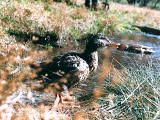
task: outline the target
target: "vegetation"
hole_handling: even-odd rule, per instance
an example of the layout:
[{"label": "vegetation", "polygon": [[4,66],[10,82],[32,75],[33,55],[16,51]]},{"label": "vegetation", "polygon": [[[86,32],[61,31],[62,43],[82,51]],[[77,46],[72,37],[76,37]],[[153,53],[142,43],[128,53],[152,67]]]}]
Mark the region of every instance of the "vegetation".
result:
[{"label": "vegetation", "polygon": [[[66,5],[65,2],[56,3],[51,0],[12,0],[14,1],[1,0],[0,3],[0,60],[0,119],[5,120],[45,120],[72,119],[77,120],[82,119],[86,120],[95,119],[143,119],[156,119],[160,118],[160,91],[159,87],[160,79],[159,71],[160,65],[159,60],[155,66],[150,60],[147,67],[146,65],[141,65],[141,66],[134,64],[138,69],[129,69],[121,65],[121,70],[114,68],[109,62],[108,57],[110,52],[104,52],[104,60],[102,61],[101,70],[99,70],[97,74],[93,74],[84,84],[87,84],[91,87],[81,86],[77,86],[73,92],[75,92],[78,100],[74,105],[59,105],[57,109],[53,107],[54,96],[52,95],[49,87],[46,94],[37,92],[30,93],[34,86],[33,84],[29,86],[24,83],[25,79],[29,79],[32,80],[36,75],[36,71],[33,71],[30,67],[30,63],[45,61],[58,54],[75,49],[79,51],[83,46],[82,44],[86,35],[90,33],[102,33],[111,36],[117,33],[123,32],[124,33],[140,32],[139,30],[134,28],[132,25],[146,26],[160,29],[160,12],[146,8],[140,8],[133,6],[114,3],[110,4],[110,10],[106,11],[100,7],[95,11],[84,7],[84,1],[70,1],[76,4]],[[39,95],[41,97],[44,95],[46,99],[40,98],[36,97]],[[25,100],[22,99],[25,95]],[[40,102],[36,99],[41,99]],[[37,96],[32,95],[35,93]]]},{"label": "vegetation", "polygon": [[[124,69],[125,73],[121,74],[118,76],[118,80],[115,76],[110,82],[108,82],[109,80],[106,81],[105,87],[104,89],[113,93],[112,96],[113,97],[112,101],[113,102],[109,101],[114,104],[111,108],[115,107],[114,109],[110,109],[114,117],[114,119],[122,119],[123,117],[129,119],[155,119],[155,120],[159,118],[159,102],[160,98],[159,93],[158,86],[157,86],[160,79],[159,80],[158,68],[154,66],[153,65],[150,60],[147,66],[142,64],[141,66],[135,64],[135,65],[138,69],[139,70],[131,69]],[[159,62],[158,65],[159,67]]]},{"label": "vegetation", "polygon": [[[37,37],[41,40],[41,39],[46,38],[46,42],[52,42],[58,39],[65,39],[69,36],[74,39],[78,39],[85,34],[90,33],[97,33],[101,32],[105,34],[112,34],[115,32],[129,32],[130,30],[135,31],[132,25],[133,24],[151,27],[158,28],[160,22],[159,16],[160,16],[158,11],[156,11],[144,8],[139,8],[132,6],[123,5],[117,4],[111,4],[110,10],[106,11],[100,8],[98,11],[91,11],[83,6],[81,7],[68,6],[64,3],[58,3],[52,2],[48,4],[48,2],[33,1],[28,1],[1,1],[0,9],[1,9],[0,15],[1,23],[1,28],[0,32],[4,34],[15,35],[16,37],[25,39],[25,41],[32,40],[33,36]],[[51,35],[56,34],[55,40],[47,40],[46,36],[53,39]]]}]

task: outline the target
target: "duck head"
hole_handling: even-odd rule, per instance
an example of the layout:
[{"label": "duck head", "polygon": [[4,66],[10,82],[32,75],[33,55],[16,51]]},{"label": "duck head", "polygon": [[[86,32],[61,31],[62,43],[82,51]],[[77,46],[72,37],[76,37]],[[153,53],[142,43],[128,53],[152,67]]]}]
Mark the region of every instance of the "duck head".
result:
[{"label": "duck head", "polygon": [[103,48],[109,46],[107,45],[111,43],[111,42],[105,35],[101,34],[97,34],[93,35],[95,34],[90,34],[88,38],[88,40],[85,51],[88,52],[92,52],[96,51],[100,48]]}]

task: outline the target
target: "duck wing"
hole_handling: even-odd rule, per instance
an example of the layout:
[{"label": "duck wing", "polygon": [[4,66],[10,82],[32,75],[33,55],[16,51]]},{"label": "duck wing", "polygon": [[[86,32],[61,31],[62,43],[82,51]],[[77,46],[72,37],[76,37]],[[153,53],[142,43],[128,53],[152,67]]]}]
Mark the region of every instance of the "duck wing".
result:
[{"label": "duck wing", "polygon": [[32,68],[36,69],[40,69],[37,74],[39,76],[37,77],[43,76],[47,74],[47,76],[48,78],[53,80],[54,78],[55,73],[57,74],[61,74],[58,76],[62,76],[64,77],[69,74],[70,76],[69,78],[70,80],[72,75],[72,78],[77,79],[74,82],[74,83],[78,81],[84,80],[88,77],[89,73],[89,66],[85,60],[81,58],[81,54],[72,52],[73,53],[69,53],[65,54],[55,57],[50,61],[49,62],[39,63],[41,64],[37,67],[36,67],[32,65]]},{"label": "duck wing", "polygon": [[41,68],[44,73],[51,72],[56,72],[60,71],[66,73],[66,74],[69,73],[75,72],[80,70],[82,71],[83,69],[87,69],[88,65],[85,60],[81,58],[81,54],[77,53],[72,52],[74,53],[69,53],[61,55],[54,57],[51,61],[47,62],[40,63],[39,67],[33,67],[36,68]]}]

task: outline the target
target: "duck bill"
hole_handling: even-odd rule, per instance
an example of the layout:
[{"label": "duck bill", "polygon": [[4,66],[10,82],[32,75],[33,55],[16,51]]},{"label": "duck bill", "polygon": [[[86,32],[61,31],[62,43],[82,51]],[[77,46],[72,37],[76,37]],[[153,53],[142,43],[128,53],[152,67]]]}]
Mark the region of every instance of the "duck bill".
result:
[{"label": "duck bill", "polygon": [[120,44],[118,43],[111,43],[106,45],[109,47],[112,48],[118,48]]}]

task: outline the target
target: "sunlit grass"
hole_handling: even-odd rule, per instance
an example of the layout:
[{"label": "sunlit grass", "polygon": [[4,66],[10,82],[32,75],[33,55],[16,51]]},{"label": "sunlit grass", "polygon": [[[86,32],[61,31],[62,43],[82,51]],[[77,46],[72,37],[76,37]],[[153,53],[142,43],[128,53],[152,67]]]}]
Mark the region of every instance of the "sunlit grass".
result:
[{"label": "sunlit grass", "polygon": [[[123,20],[126,22],[127,21],[132,24],[136,24],[144,26],[155,27],[153,28],[158,28],[160,27],[156,26],[160,24],[160,20],[159,15],[160,15],[159,11],[150,9],[148,8],[141,8],[129,5],[128,5],[112,4],[111,7],[111,12],[114,11],[117,13],[117,12],[119,12],[119,17],[121,17],[118,19]],[[117,15],[118,15],[118,14],[115,14]]]},{"label": "sunlit grass", "polygon": [[[36,34],[40,35],[48,31],[51,32],[55,32],[59,39],[66,39],[68,35],[72,35],[74,39],[80,38],[80,36],[89,33],[97,33],[101,32],[107,34],[112,34],[115,32],[127,32],[130,30],[134,30],[131,25],[134,24],[158,28],[160,22],[159,13],[158,11],[145,8],[139,8],[134,6],[124,5],[117,4],[113,3],[110,6],[110,10],[108,11],[102,9],[98,9],[98,11],[91,11],[83,6],[77,7],[67,6],[65,2],[60,3],[56,3],[52,1],[47,2],[43,1],[30,1],[32,0],[27,1],[23,0],[24,1],[7,1],[9,2],[1,1],[0,4],[0,10],[1,10],[0,14],[1,32],[4,33],[8,31],[8,30],[12,30],[22,32]],[[73,32],[78,31],[77,34]]]}]

